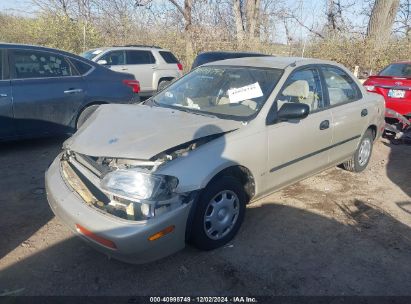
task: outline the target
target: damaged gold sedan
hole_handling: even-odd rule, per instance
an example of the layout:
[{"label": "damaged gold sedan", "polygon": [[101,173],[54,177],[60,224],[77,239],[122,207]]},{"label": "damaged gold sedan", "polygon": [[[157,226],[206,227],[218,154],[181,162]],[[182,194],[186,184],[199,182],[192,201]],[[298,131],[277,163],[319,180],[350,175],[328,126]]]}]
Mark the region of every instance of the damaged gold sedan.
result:
[{"label": "damaged gold sedan", "polygon": [[380,136],[384,125],[384,102],[380,96],[366,92],[347,70],[339,65],[321,60],[273,57],[233,59],[211,63],[197,68],[143,104],[137,105],[103,105],[88,119],[75,135],[64,143],[63,151],[54,161],[46,173],[46,184],[48,199],[53,212],[65,222],[73,231],[99,250],[114,258],[133,263],[142,263],[162,258],[183,248],[187,242],[206,251],[221,246],[234,238],[243,221],[247,203],[288,185],[340,163],[348,170],[359,172],[365,169],[371,156],[373,142]]}]

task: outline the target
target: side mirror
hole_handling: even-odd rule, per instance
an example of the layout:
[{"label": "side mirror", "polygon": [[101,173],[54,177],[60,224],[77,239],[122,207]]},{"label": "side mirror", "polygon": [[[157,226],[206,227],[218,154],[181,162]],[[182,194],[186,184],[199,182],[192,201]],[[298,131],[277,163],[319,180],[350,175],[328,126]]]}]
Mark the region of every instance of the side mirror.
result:
[{"label": "side mirror", "polygon": [[101,60],[103,59],[97,61],[97,63],[101,65],[106,65],[109,63],[105,60]]},{"label": "side mirror", "polygon": [[301,103],[296,103],[290,102],[288,103],[284,103],[280,109],[278,110],[277,117],[278,121],[284,121],[296,119],[297,120],[303,119],[307,117],[309,113],[310,109],[310,108],[307,104]]}]

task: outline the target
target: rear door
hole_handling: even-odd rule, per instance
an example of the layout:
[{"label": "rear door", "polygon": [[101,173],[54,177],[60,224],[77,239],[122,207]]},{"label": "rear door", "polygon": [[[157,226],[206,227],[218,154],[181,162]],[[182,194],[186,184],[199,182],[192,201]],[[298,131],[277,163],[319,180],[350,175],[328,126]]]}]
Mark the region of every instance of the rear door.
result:
[{"label": "rear door", "polygon": [[53,52],[28,49],[15,49],[11,51],[11,72],[12,78],[11,83],[13,94],[14,113],[17,133],[22,136],[65,133],[73,131],[78,111],[84,101],[85,91],[84,82],[82,78],[64,56]]},{"label": "rear door", "polygon": [[338,67],[332,66],[322,66],[321,68],[326,88],[326,92],[328,99],[332,115],[333,135],[333,147],[330,151],[330,163],[336,163],[345,160],[353,154],[357,147],[358,143],[368,121],[369,106],[362,98],[362,94],[356,83],[350,75]]},{"label": "rear door", "polygon": [[126,60],[128,72],[134,75],[136,79],[140,82],[141,90],[144,91],[154,91],[153,79],[153,75],[158,66],[154,57],[151,51],[141,50],[126,50]]},{"label": "rear door", "polygon": [[0,49],[0,139],[4,139],[6,138],[15,136],[15,129],[13,116],[12,99],[10,80],[8,74],[8,62],[7,58],[6,49]]}]

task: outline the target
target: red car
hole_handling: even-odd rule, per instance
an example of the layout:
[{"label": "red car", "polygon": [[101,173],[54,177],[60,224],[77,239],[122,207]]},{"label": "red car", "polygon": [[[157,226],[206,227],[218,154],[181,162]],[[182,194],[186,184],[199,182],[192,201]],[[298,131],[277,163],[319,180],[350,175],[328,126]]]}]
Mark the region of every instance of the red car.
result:
[{"label": "red car", "polygon": [[386,102],[386,108],[393,110],[411,120],[411,62],[397,62],[389,65],[378,74],[370,77],[364,82],[364,86],[368,91],[377,93],[382,95]]}]

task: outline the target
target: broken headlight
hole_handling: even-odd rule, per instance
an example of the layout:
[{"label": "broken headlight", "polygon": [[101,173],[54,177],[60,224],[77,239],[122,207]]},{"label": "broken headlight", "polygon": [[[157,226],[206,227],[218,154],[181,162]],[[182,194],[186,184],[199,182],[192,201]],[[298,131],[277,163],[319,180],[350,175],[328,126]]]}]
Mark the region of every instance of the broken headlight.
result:
[{"label": "broken headlight", "polygon": [[178,185],[178,178],[170,176],[153,174],[147,173],[137,169],[121,169],[119,170],[113,171],[105,175],[101,182],[101,188],[108,193],[125,199],[134,200],[149,200],[168,199]]}]

